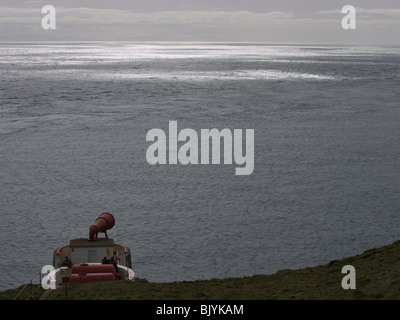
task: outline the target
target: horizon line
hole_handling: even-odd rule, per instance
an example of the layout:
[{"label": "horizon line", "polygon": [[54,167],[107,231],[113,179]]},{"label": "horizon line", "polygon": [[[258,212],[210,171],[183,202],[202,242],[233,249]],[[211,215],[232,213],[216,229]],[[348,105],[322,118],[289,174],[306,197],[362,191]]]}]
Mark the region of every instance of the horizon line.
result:
[{"label": "horizon line", "polygon": [[25,43],[29,44],[38,43],[104,43],[149,43],[147,44],[156,43],[166,43],[199,44],[227,44],[256,45],[299,46],[297,45],[314,46],[316,45],[321,46],[344,46],[351,47],[349,46],[360,47],[380,47],[384,46],[395,47],[399,47],[400,43],[396,44],[390,43],[353,43],[311,42],[280,42],[272,41],[274,42],[264,41],[244,41],[214,40],[0,40],[0,44],[18,44]]}]

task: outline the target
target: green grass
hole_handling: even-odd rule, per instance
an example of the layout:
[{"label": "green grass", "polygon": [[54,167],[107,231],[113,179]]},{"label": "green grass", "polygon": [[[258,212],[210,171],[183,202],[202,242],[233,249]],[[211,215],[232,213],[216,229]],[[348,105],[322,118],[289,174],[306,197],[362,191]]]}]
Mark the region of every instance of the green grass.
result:
[{"label": "green grass", "polygon": [[[215,279],[200,281],[188,281],[168,283],[151,283],[144,281],[138,281],[132,282],[124,281],[68,285],[68,296],[65,297],[65,287],[50,291],[45,299],[66,300],[157,300],[231,300],[235,299],[256,300],[272,299],[287,300],[311,300],[315,299],[334,300],[385,300],[400,299],[400,240],[390,245],[381,248],[369,250],[359,255],[331,262],[325,265],[295,270],[283,270],[271,275],[258,275],[250,277],[237,278]],[[353,265],[356,270],[357,290],[344,290],[340,284],[345,275],[341,273],[343,265]],[[10,299],[10,289],[0,294],[0,299]]]},{"label": "green grass", "polygon": [[28,284],[28,285],[25,284],[15,289],[11,289],[1,292],[0,293],[0,300],[34,300],[38,300],[44,292],[45,290],[38,284],[31,284],[33,285]]}]

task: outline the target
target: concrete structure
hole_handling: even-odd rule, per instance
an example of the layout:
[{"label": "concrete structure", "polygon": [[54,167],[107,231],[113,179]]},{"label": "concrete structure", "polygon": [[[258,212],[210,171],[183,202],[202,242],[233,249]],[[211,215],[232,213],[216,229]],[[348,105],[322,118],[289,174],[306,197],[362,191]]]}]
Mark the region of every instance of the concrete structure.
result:
[{"label": "concrete structure", "polygon": [[97,238],[96,242],[83,238],[71,239],[69,245],[64,246],[56,249],[53,254],[53,265],[56,269],[60,267],[66,256],[71,260],[73,264],[92,263],[101,263],[105,256],[109,261],[113,256],[117,264],[131,268],[131,253],[129,248],[118,244],[115,244],[113,239],[109,238]]},{"label": "concrete structure", "polygon": [[[122,245],[116,244],[113,239],[107,237],[107,231],[113,227],[115,223],[114,217],[109,213],[102,213],[96,220],[94,224],[89,229],[89,238],[79,238],[70,240],[69,244],[58,248],[53,253],[53,265],[56,270],[57,279],[64,277],[70,278],[71,268],[79,269],[79,265],[89,271],[84,274],[79,273],[80,280],[75,282],[102,281],[107,281],[104,279],[126,279],[133,280],[134,273],[131,267],[131,254],[130,249]],[[102,263],[105,258],[108,264],[112,258],[116,262],[118,269],[118,274],[110,278],[108,272],[105,278],[102,272],[92,272],[103,268],[98,265]],[[71,264],[69,265],[62,264],[67,256]],[[105,233],[105,238],[98,238],[99,231]]]}]

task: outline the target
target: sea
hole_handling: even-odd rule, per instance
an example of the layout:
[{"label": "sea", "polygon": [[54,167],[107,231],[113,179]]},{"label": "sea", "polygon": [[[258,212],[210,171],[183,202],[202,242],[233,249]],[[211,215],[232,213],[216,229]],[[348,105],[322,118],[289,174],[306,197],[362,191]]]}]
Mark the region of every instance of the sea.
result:
[{"label": "sea", "polygon": [[[52,264],[54,250],[75,238],[88,238],[90,227],[102,212],[111,212],[117,221],[107,236],[132,250],[132,268],[138,277],[153,282],[171,282],[271,274],[283,269],[295,269],[320,265],[400,240],[400,46],[375,47],[343,45],[239,43],[153,42],[1,42],[0,47],[0,290],[15,288],[30,281],[40,283],[37,275],[43,266]],[[178,131],[189,127],[199,133],[204,129],[254,129],[254,171],[248,175],[235,175],[236,164],[150,164],[145,154],[152,143],[145,138],[153,128],[163,129],[168,137],[169,121],[177,121]]]}]

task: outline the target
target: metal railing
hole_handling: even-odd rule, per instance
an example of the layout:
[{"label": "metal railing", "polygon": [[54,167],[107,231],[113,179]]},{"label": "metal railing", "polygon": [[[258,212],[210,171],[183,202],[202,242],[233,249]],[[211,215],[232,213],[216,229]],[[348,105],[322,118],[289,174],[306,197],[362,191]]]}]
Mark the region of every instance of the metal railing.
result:
[{"label": "metal railing", "polygon": [[[30,281],[23,286],[23,287],[14,298],[13,300],[15,300],[28,288],[30,289],[30,293],[27,299],[25,300],[30,300],[40,289],[41,287],[42,275],[41,271],[37,273],[29,280]],[[39,276],[39,284],[38,288],[34,291],[33,290],[33,281],[35,277],[36,277]]]}]

